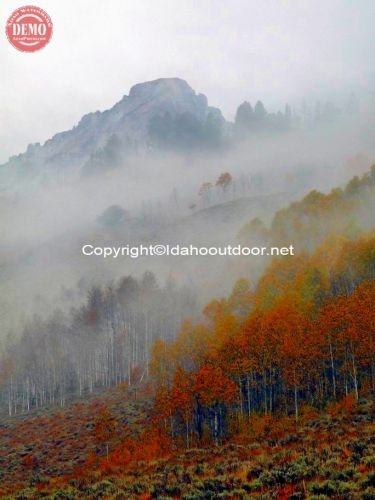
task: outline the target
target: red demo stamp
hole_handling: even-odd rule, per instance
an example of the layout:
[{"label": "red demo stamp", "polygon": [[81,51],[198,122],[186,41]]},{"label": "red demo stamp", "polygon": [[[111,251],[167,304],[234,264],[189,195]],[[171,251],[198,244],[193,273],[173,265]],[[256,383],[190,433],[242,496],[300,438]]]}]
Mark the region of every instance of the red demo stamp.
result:
[{"label": "red demo stamp", "polygon": [[15,10],[8,19],[6,25],[6,34],[9,41],[16,49],[25,52],[34,52],[40,50],[48,44],[52,36],[53,30],[53,25],[50,16],[41,8],[33,6],[24,6]]}]

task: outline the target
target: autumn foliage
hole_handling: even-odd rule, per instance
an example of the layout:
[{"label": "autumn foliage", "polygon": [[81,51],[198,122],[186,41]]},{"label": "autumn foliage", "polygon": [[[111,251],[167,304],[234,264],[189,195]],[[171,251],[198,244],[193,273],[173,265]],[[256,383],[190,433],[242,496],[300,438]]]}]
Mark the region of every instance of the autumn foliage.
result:
[{"label": "autumn foliage", "polygon": [[[274,260],[254,290],[244,278],[237,283],[228,299],[213,300],[204,308],[202,320],[197,323],[185,322],[175,340],[169,343],[158,343],[154,345],[151,363],[151,373],[155,381],[155,412],[176,443],[184,435],[186,447],[210,437],[217,444],[237,426],[232,423],[241,419],[254,420],[256,415],[273,416],[292,415],[297,424],[301,416],[301,407],[321,408],[328,403],[331,413],[349,411],[362,395],[375,391],[375,315],[373,305],[375,301],[374,260],[375,236],[369,233],[356,241],[341,239],[328,239],[311,254],[301,254],[296,258]],[[345,397],[343,407],[335,406],[340,399]]]}]

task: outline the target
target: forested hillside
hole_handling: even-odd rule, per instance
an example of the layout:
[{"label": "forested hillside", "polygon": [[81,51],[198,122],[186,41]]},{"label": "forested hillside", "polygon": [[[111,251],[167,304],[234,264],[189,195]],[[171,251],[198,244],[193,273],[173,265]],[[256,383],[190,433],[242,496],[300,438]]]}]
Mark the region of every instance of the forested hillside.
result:
[{"label": "forested hillside", "polygon": [[[9,340],[1,359],[2,444],[0,461],[9,462],[3,495],[22,490],[21,495],[8,498],[119,498],[217,498],[222,496],[232,498],[374,498],[373,400],[375,392],[375,239],[372,217],[374,166],[369,174],[351,181],[345,188],[326,195],[315,192],[276,214],[269,230],[259,221],[251,223],[250,233],[256,229],[258,239],[275,243],[298,240],[301,244],[295,256],[273,258],[256,284],[239,278],[228,297],[211,299],[199,315],[192,293],[170,282],[161,287],[152,273],[145,273],[141,281],[128,276],[116,282],[90,288],[86,302],[66,316],[56,313],[46,322],[35,317],[19,340]],[[72,400],[88,398],[80,409],[81,418],[72,423]],[[37,438],[43,427],[48,428],[54,443]],[[53,443],[62,448],[59,455],[52,454]],[[9,453],[9,446],[16,446],[17,453]]]},{"label": "forested hillside", "polygon": [[343,189],[337,188],[326,194],[314,190],[309,193],[300,201],[293,203],[289,206],[278,211],[275,215],[269,228],[259,219],[254,219],[240,229],[239,238],[244,243],[259,241],[266,244],[283,245],[293,242],[298,250],[311,250],[329,236],[334,234],[354,238],[362,232],[373,228],[373,216],[375,209],[375,164],[369,172],[360,177],[356,176],[351,179]]},{"label": "forested hillside", "polygon": [[186,444],[197,443],[208,432],[216,445],[226,437],[231,420],[251,419],[252,414],[293,414],[298,423],[301,405],[308,404],[322,409],[328,401],[354,394],[355,400],[375,392],[375,318],[373,306],[375,295],[375,234],[369,234],[354,242],[326,242],[310,256],[304,255],[272,263],[253,292],[246,280],[239,280],[228,298],[210,302],[204,310],[204,320],[197,323],[185,322],[174,342],[166,343],[159,341],[154,345],[150,368],[156,382],[156,406],[173,430],[172,437],[184,428]]},{"label": "forested hillside", "polygon": [[[150,350],[155,341],[172,342],[182,320],[198,316],[197,301],[192,288],[178,286],[172,279],[161,285],[153,273],[145,272],[142,279],[137,280],[130,275],[104,285],[96,284],[87,289],[85,302],[77,305],[67,314],[58,309],[44,319],[36,316],[28,322],[20,337],[9,335],[1,356],[0,375],[0,395],[1,409],[10,415],[50,404],[64,405],[67,399],[126,381],[131,384],[133,380],[133,371],[140,372],[144,381],[149,375]],[[276,213],[269,230],[258,219],[241,229],[239,237],[242,243],[282,245],[293,242],[297,252],[297,256],[275,260],[260,279],[255,288],[242,278],[235,287],[231,301],[243,301],[240,309],[231,309],[228,300],[212,302],[213,311],[199,327],[205,332],[209,327],[225,329],[228,321],[232,332],[241,330],[245,315],[254,314],[250,322],[255,320],[259,311],[264,311],[280,302],[280,316],[292,306],[299,315],[310,309],[315,311],[327,300],[343,294],[350,294],[362,281],[374,279],[373,239],[370,234],[364,236],[363,230],[370,227],[374,196],[375,166],[362,179],[353,178],[343,190],[337,189],[326,195],[313,191],[302,200]],[[253,263],[243,258],[235,268],[246,276]],[[262,373],[258,376],[267,380],[264,385],[273,387],[273,378],[278,378],[276,373]],[[239,372],[236,376],[247,380],[246,385],[255,374]],[[305,331],[310,331],[312,317],[306,317]],[[215,335],[211,342],[218,349],[221,345]],[[271,349],[275,358],[279,357],[275,347]],[[66,292],[79,297],[73,290]],[[316,248],[310,255],[304,252]],[[227,333],[227,340],[233,337]],[[281,385],[277,390],[284,390]]]},{"label": "forested hillside", "polygon": [[68,316],[57,310],[45,321],[36,315],[26,326],[20,338],[9,335],[1,358],[0,373],[2,411],[12,415],[48,405],[64,406],[66,401],[77,396],[84,396],[105,387],[111,387],[126,381],[129,385],[147,378],[148,373],[149,351],[156,338],[172,339],[184,314],[195,315],[197,306],[190,290],[178,287],[170,280],[165,287],[159,286],[154,275],[147,271],[139,281],[128,275],[115,283],[109,283],[103,286],[95,285],[88,290],[85,304],[73,309]]}]

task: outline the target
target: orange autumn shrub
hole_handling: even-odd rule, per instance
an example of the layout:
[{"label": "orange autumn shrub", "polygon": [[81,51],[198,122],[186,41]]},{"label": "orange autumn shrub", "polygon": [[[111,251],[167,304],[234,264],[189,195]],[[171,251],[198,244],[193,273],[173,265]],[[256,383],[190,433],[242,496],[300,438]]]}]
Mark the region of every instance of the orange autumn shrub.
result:
[{"label": "orange autumn shrub", "polygon": [[354,393],[350,393],[341,400],[336,402],[332,402],[327,405],[327,412],[331,417],[336,418],[342,416],[346,416],[352,414],[356,407],[357,402]]}]

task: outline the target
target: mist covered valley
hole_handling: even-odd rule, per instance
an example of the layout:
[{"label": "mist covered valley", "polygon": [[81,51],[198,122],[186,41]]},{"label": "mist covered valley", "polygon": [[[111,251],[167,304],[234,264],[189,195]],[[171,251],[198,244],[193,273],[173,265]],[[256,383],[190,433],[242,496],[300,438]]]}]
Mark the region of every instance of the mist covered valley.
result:
[{"label": "mist covered valley", "polygon": [[[272,257],[200,256],[155,256],[107,258],[82,255],[82,246],[114,247],[159,244],[214,247],[240,244],[248,246],[294,245],[297,255],[313,251],[332,231],[351,237],[373,228],[373,173],[368,173],[373,156],[374,115],[369,100],[364,112],[352,95],[342,109],[328,103],[293,111],[288,104],[283,111],[270,114],[259,100],[254,106],[246,102],[239,106],[234,123],[226,121],[218,109],[209,107],[205,96],[195,93],[182,79],[161,79],[136,86],[110,110],[87,115],[72,130],[58,134],[43,145],[33,145],[1,167],[2,188],[0,197],[2,245],[1,264],[1,336],[4,341],[4,359],[35,364],[31,377],[21,369],[18,385],[4,392],[10,412],[58,401],[63,406],[68,396],[135,379],[138,369],[142,380],[148,373],[150,352],[157,339],[173,340],[185,319],[200,319],[202,307],[211,299],[238,293],[253,293],[264,270],[271,265]],[[54,373],[52,387],[45,388],[50,373]],[[361,204],[356,203],[358,189],[361,195]],[[349,203],[349,217],[345,207]]]}]

